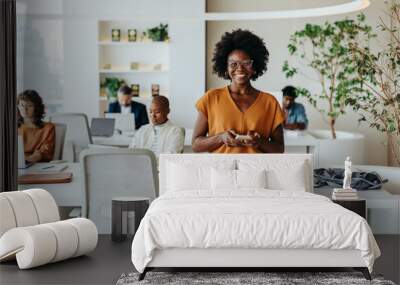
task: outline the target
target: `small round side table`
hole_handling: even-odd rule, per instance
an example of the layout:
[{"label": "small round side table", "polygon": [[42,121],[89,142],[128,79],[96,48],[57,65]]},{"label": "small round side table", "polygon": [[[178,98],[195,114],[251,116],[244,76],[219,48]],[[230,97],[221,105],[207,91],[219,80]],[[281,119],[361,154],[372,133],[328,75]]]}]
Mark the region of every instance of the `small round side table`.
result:
[{"label": "small round side table", "polygon": [[146,197],[126,196],[124,197],[116,197],[112,198],[112,241],[122,241],[126,239],[127,235],[122,233],[122,229],[123,227],[122,222],[122,218],[123,212],[133,211],[135,214],[135,233],[139,226],[141,220],[144,216],[149,206],[150,198]]}]

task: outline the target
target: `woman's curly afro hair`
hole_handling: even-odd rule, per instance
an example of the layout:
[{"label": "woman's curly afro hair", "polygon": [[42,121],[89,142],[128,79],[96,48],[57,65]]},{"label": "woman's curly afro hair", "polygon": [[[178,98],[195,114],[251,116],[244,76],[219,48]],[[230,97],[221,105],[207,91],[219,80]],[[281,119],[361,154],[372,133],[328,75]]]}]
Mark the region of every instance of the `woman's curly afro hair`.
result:
[{"label": "woman's curly afro hair", "polygon": [[227,70],[227,61],[230,53],[235,50],[241,50],[247,53],[253,61],[253,67],[254,73],[251,79],[254,80],[263,74],[267,69],[267,65],[269,58],[269,53],[262,39],[248,30],[237,29],[231,32],[226,32],[222,37],[220,41],[216,44],[212,60],[213,62],[213,72],[217,74],[220,78],[229,79],[226,72]]},{"label": "woman's curly afro hair", "polygon": [[[38,93],[34,90],[25,90],[25,91],[18,95],[17,98],[17,103],[18,105],[20,101],[26,101],[31,102],[34,106],[34,115],[33,122],[37,127],[42,128],[44,124],[43,119],[45,115],[45,107],[43,103],[42,99]],[[18,113],[18,126],[22,125],[23,123],[23,117],[19,114],[19,110]]]}]

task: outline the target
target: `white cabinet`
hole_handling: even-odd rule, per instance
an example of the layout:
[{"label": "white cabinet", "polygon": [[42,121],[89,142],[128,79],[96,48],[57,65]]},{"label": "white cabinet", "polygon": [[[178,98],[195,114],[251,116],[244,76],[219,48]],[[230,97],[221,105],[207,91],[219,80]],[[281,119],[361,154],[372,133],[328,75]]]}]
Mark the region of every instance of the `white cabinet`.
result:
[{"label": "white cabinet", "polygon": [[[128,20],[100,20],[98,23],[98,50],[99,58],[98,63],[99,85],[107,78],[114,77],[119,78],[124,80],[128,86],[135,84],[139,84],[139,97],[134,97],[134,100],[145,104],[149,107],[151,99],[151,88],[152,84],[158,84],[161,95],[169,96],[170,84],[169,72],[170,58],[169,41],[157,42],[142,38],[142,34],[149,29],[157,26],[161,23],[168,24],[166,21]],[[106,90],[100,88],[99,101],[100,99],[100,115],[102,115],[107,108],[108,102]],[[128,41],[128,30],[135,29],[137,33],[136,41]],[[112,41],[112,31],[117,28],[120,32],[120,41]]]},{"label": "white cabinet", "polygon": [[368,222],[374,234],[399,234],[400,221],[399,218],[399,200],[396,196],[398,195],[391,195],[391,197],[385,199],[377,198],[371,198],[367,200],[367,210]]}]

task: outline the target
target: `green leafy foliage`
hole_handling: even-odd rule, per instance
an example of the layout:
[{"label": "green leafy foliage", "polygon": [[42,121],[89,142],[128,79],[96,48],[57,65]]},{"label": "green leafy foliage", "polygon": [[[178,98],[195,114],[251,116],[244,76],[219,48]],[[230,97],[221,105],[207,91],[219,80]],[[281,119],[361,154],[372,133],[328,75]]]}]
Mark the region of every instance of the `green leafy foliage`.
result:
[{"label": "green leafy foliage", "polygon": [[166,41],[168,38],[168,24],[164,24],[160,23],[160,25],[149,29],[148,28],[147,32],[144,34],[148,36],[148,38],[154,41]]},{"label": "green leafy foliage", "polygon": [[106,77],[102,83],[101,81],[101,88],[106,88],[108,95],[109,98],[115,98],[117,97],[117,93],[120,87],[124,85],[125,83],[124,79],[113,77],[110,78]]},{"label": "green leafy foliage", "polygon": [[[295,64],[289,64],[288,59],[283,63],[282,70],[288,79],[297,76],[305,76],[304,68],[311,68],[315,73],[315,78],[311,78],[318,81],[321,88],[320,92],[315,94],[311,93],[305,86],[297,86],[299,95],[305,97],[309,102],[313,106],[322,114],[329,123],[333,138],[336,138],[335,123],[338,117],[345,113],[345,106],[349,104],[348,98],[353,94],[357,93],[362,80],[357,75],[357,67],[353,61],[350,50],[351,46],[356,42],[363,46],[368,46],[369,40],[375,36],[372,32],[371,27],[365,24],[365,16],[361,14],[357,16],[356,20],[346,19],[332,23],[326,22],[322,25],[308,24],[301,30],[294,33],[290,38],[288,46],[288,51],[290,56],[295,59]],[[320,106],[319,102],[328,103],[328,109]]]}]

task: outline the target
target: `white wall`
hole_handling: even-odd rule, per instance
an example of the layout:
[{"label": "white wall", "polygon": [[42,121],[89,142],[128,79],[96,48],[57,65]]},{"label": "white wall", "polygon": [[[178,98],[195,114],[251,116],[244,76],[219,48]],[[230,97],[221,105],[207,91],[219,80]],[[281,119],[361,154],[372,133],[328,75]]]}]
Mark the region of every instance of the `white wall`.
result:
[{"label": "white wall", "polygon": [[185,127],[190,127],[194,124],[195,114],[194,105],[196,100],[204,91],[205,86],[204,69],[205,50],[204,46],[205,32],[204,22],[199,20],[205,9],[204,0],[113,0],[17,0],[18,12],[18,93],[27,88],[38,90],[48,106],[48,112],[80,112],[85,113],[90,117],[99,116],[99,88],[97,30],[98,20],[135,20],[168,21],[171,38],[170,57],[170,82],[171,119],[176,123]]},{"label": "white wall", "polygon": [[[312,90],[318,91],[319,87],[318,83],[298,77],[293,80],[287,80],[281,70],[284,59],[289,59],[287,48],[290,35],[296,31],[303,28],[306,23],[322,23],[325,21],[334,21],[346,17],[342,15],[320,18],[298,19],[269,20],[249,21],[238,21],[208,22],[207,27],[207,89],[229,84],[212,73],[212,65],[211,60],[214,47],[216,43],[224,32],[239,28],[248,29],[252,31],[264,39],[270,54],[270,60],[266,74],[259,78],[254,85],[261,90],[272,91],[280,90],[285,86],[289,84],[298,85],[306,84]],[[348,110],[346,115],[340,117],[336,124],[337,130],[360,132],[366,136],[366,159],[365,163],[369,164],[386,165],[386,148],[384,144],[386,140],[385,136],[370,128],[366,125],[359,125],[357,121],[358,115],[351,110]],[[207,3],[207,10],[211,12],[218,11],[229,11],[233,12],[244,11],[254,11],[256,6],[271,10],[282,9],[286,8],[279,1],[265,0],[244,1],[230,0],[209,0]],[[383,11],[385,8],[384,1],[378,0],[372,0],[370,6],[362,12],[367,16],[367,21],[371,26],[375,27],[379,20],[379,16],[384,16]],[[324,122],[321,115],[310,105],[303,99],[298,100],[305,105],[310,122],[309,129],[327,129],[328,125]],[[301,5],[304,3],[308,5],[319,3],[323,1],[301,1]],[[297,5],[298,7],[300,1],[289,1],[291,9]],[[326,5],[334,3],[343,3],[340,1],[329,0],[322,2]],[[345,15],[351,17],[358,13]],[[313,76],[310,72],[308,75]]]}]

